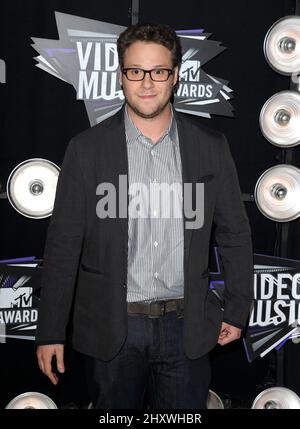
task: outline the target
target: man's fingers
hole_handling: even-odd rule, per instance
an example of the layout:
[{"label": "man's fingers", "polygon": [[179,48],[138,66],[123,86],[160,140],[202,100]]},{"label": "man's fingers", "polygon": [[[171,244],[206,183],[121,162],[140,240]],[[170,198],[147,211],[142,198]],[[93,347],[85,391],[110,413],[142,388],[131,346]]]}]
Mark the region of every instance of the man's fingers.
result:
[{"label": "man's fingers", "polygon": [[56,354],[57,368],[60,373],[64,373],[65,369],[64,364],[64,354],[63,349],[58,349],[56,352]]},{"label": "man's fingers", "polygon": [[63,373],[65,369],[64,366],[64,345],[46,345],[44,346],[39,346],[37,350],[38,363],[39,367],[44,374],[49,378],[52,383],[56,385],[58,381],[57,375],[52,371],[52,360],[53,356],[56,356],[56,365],[59,372]]},{"label": "man's fingers", "polygon": [[48,361],[44,363],[44,374],[50,379],[53,384],[57,384],[58,380],[57,376],[52,372],[52,369],[51,360],[49,361],[48,359]]},{"label": "man's fingers", "polygon": [[220,336],[219,334],[218,344],[223,345],[225,345],[240,338],[240,335],[236,334],[231,334],[230,332],[224,333],[221,332]]},{"label": "man's fingers", "polygon": [[237,338],[226,337],[228,338],[219,338],[218,343],[219,345],[223,345],[222,346],[227,344],[236,339]]},{"label": "man's fingers", "polygon": [[57,384],[58,380],[57,376],[53,373],[52,374],[51,368],[51,364],[49,365],[45,365],[41,357],[39,360],[38,358],[38,362],[40,370],[50,379],[53,384]]},{"label": "man's fingers", "polygon": [[58,378],[55,373],[54,373],[50,371],[51,372],[46,372],[45,375],[49,378],[51,382],[55,385],[58,383]]},{"label": "man's fingers", "polygon": [[219,335],[218,342],[218,344],[222,346],[240,338],[241,336],[241,329],[224,322],[223,321]]}]

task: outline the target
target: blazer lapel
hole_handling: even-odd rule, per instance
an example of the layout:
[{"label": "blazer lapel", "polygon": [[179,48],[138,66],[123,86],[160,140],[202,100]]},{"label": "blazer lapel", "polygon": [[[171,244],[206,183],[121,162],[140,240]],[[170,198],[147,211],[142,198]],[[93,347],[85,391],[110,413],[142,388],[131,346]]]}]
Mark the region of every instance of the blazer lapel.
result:
[{"label": "blazer lapel", "polygon": [[[182,177],[183,191],[184,191],[184,183],[196,183],[200,174],[198,162],[199,158],[198,156],[199,146],[195,141],[191,126],[184,120],[186,119],[173,109],[176,120],[179,140],[180,151],[182,166]],[[183,211],[184,217],[184,255],[185,263],[188,261],[190,244],[193,231],[193,229],[186,229],[186,222],[191,221],[187,216],[186,210]],[[183,210],[184,206],[185,196],[183,192]]]},{"label": "blazer lapel", "polygon": [[128,194],[129,190],[128,173],[128,163],[127,146],[125,130],[124,113],[125,108],[125,104],[123,104],[122,108],[113,116],[111,121],[108,125],[112,132],[112,141],[115,147],[113,148],[115,155],[114,163],[115,171],[117,171],[119,176],[122,175],[126,176],[127,180],[126,193],[124,189],[118,191],[122,193],[122,197],[126,198],[126,213],[124,217],[120,217],[120,222],[123,234],[123,238],[126,242],[126,247],[128,240]]}]

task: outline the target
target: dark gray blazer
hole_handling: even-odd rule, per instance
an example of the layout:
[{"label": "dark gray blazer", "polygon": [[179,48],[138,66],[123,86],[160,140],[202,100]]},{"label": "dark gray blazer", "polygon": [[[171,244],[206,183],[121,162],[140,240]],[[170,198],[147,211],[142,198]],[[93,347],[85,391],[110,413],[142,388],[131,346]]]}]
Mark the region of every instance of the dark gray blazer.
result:
[{"label": "dark gray blazer", "polygon": [[[66,328],[73,302],[72,323],[72,343],[76,350],[103,360],[111,360],[118,352],[124,343],[127,333],[126,289],[127,270],[128,218],[97,218],[96,205],[100,197],[96,195],[96,186],[102,182],[111,182],[118,189],[120,174],[128,175],[128,166],[123,107],[117,114],[75,137],[67,148],[58,182],[54,209],[49,226],[45,250],[40,307],[36,340],[38,344],[64,343],[66,336]],[[200,229],[184,229],[184,338],[185,352],[189,358],[198,358],[213,348],[216,344],[223,318],[238,326],[246,324],[253,295],[253,270],[251,237],[248,220],[242,203],[236,170],[225,137],[220,133],[204,127],[194,117],[175,112],[179,136],[183,183],[204,182],[204,226]],[[211,231],[213,222],[216,226],[216,238],[224,267],[226,288],[223,310],[219,300],[209,289],[208,264]]]}]

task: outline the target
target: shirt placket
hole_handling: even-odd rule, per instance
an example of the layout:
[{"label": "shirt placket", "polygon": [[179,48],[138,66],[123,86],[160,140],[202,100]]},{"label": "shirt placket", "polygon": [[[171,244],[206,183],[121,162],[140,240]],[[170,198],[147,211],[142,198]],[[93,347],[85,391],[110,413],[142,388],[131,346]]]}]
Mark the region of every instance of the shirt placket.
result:
[{"label": "shirt placket", "polygon": [[159,187],[160,181],[158,169],[159,149],[157,144],[150,149],[150,160],[149,195],[150,217],[151,245],[152,274],[154,292],[154,296],[157,297],[160,283],[160,265],[161,251],[160,253],[161,244],[159,241],[160,233],[159,235],[160,223],[160,211],[161,213],[160,200]]}]

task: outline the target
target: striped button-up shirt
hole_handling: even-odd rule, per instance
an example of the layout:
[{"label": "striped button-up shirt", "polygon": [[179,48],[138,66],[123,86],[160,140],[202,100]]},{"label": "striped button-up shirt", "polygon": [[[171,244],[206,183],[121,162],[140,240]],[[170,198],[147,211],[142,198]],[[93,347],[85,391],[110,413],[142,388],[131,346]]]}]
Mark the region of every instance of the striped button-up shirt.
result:
[{"label": "striped button-up shirt", "polygon": [[[167,299],[182,298],[184,285],[183,263],[184,251],[184,238],[182,208],[182,174],[178,135],[176,122],[172,112],[172,118],[166,131],[155,144],[138,130],[129,117],[126,105],[125,112],[125,124],[128,159],[129,208],[128,213],[128,257],[127,302],[148,302]],[[172,192],[165,194],[161,191],[165,185],[172,185]],[[169,202],[171,209],[167,206],[166,195],[171,195]],[[176,204],[172,205],[175,200]]]}]

